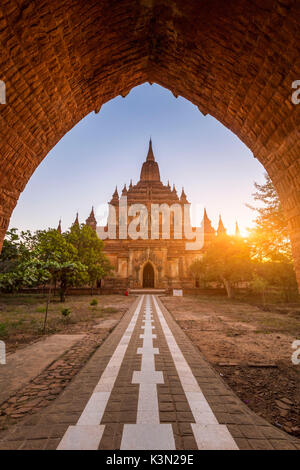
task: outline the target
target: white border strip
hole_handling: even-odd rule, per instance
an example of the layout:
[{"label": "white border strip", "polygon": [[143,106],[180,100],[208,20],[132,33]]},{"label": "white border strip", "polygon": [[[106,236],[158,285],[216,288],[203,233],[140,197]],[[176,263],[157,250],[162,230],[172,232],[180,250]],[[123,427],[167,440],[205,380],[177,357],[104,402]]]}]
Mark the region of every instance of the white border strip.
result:
[{"label": "white border strip", "polygon": [[195,377],[190,367],[184,357],[169,327],[157,302],[156,298],[152,295],[153,300],[161,326],[177,371],[180,380],[195,421],[195,423],[191,423],[198,449],[205,450],[238,450],[237,445],[228,430],[227,426],[219,424],[215,416],[203,394]]},{"label": "white border strip", "polygon": [[129,324],[117,347],[105,369],[78,421],[75,426],[69,426],[65,434],[59,444],[57,450],[97,450],[104,431],[105,426],[100,424],[117,377],[138,318],[144,298],[144,295],[141,297]]}]

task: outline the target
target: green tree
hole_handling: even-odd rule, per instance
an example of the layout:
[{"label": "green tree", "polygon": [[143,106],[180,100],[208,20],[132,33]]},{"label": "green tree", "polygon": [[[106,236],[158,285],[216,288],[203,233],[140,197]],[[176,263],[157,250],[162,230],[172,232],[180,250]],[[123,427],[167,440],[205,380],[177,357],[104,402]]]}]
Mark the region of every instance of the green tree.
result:
[{"label": "green tree", "polygon": [[107,257],[103,253],[103,242],[97,236],[96,232],[87,226],[74,224],[68,232],[61,234],[56,229],[40,230],[33,234],[29,231],[21,232],[20,236],[15,228],[7,233],[0,259],[0,288],[10,292],[23,287],[35,287],[43,284],[59,286],[61,301],[65,301],[65,294],[68,287],[87,285],[92,286],[112,269]]},{"label": "green tree", "polygon": [[33,256],[29,260],[21,261],[12,267],[12,269],[4,273],[0,273],[0,289],[4,290],[8,292],[13,292],[23,287],[34,287],[46,283],[50,279],[50,275],[47,269],[44,264],[37,260]]},{"label": "green tree", "polygon": [[[12,292],[23,286],[31,286],[31,280],[33,276],[32,270],[29,269],[30,262],[32,255],[30,248],[30,244],[32,244],[36,235],[32,235],[30,231],[18,233],[17,229],[13,228],[7,232],[6,236],[3,243],[3,248],[0,255],[0,288],[10,292]],[[31,241],[29,245],[29,240]]]},{"label": "green tree", "polygon": [[37,231],[37,242],[34,251],[36,264],[41,263],[44,269],[48,270],[51,281],[59,284],[61,302],[64,302],[66,291],[69,287],[82,285],[88,281],[87,268],[85,265],[78,260],[78,250],[67,240],[65,236],[54,229],[50,229],[46,231]]},{"label": "green tree", "polygon": [[[260,203],[258,207],[248,206],[256,212],[255,227],[249,231],[249,242],[253,259],[257,261],[253,277],[254,281],[254,288],[261,285],[264,297],[267,287],[276,287],[282,294],[283,298],[287,301],[297,292],[297,285],[292,256],[291,247],[288,231],[288,225],[278,195],[272,182],[269,176],[265,173],[265,182],[261,185],[255,183],[256,190],[253,194],[254,200]],[[262,285],[266,285],[264,290]]]},{"label": "green tree", "polygon": [[76,259],[86,266],[88,278],[88,282],[91,287],[94,287],[97,282],[110,272],[112,268],[107,257],[103,253],[103,249],[104,245],[103,241],[99,239],[95,231],[89,226],[82,224],[74,224],[69,231],[64,234],[65,239],[75,247],[77,251],[77,255]]},{"label": "green tree", "polygon": [[263,305],[265,305],[266,299],[266,291],[269,284],[267,279],[264,277],[255,273],[254,272],[253,277],[253,278],[250,285],[253,292],[260,294],[262,297],[262,301]]},{"label": "green tree", "polygon": [[201,261],[197,260],[192,264],[191,269],[194,273],[198,271],[198,276],[207,281],[215,281],[220,282],[224,285],[229,299],[234,297],[234,285],[238,282],[249,279],[251,275],[251,263],[249,246],[243,238],[224,235],[215,238],[208,246]]},{"label": "green tree", "polygon": [[[10,234],[9,232],[8,240],[3,256],[5,260],[6,270],[0,274],[0,288],[10,292],[17,290],[23,287],[34,287],[47,284],[51,288],[52,284],[59,283],[61,301],[65,301],[65,294],[68,287],[85,283],[88,279],[86,266],[77,260],[77,249],[62,236],[57,230],[49,229],[50,230],[38,231],[33,235],[29,232],[22,232],[20,238],[14,229]],[[7,265],[9,257],[9,266]]]},{"label": "green tree", "polygon": [[1,253],[0,258],[0,268],[1,272],[5,271],[6,270],[5,265],[5,263],[9,262],[13,262],[17,260],[19,256],[19,247],[20,239],[16,228],[14,228],[8,231],[7,231],[5,239],[4,239]]},{"label": "green tree", "polygon": [[257,280],[260,280],[261,286],[265,285],[264,293],[262,291],[263,301],[265,298],[265,294],[267,290],[267,287],[274,287],[281,295],[283,300],[287,302],[293,298],[297,292],[297,284],[295,272],[292,263],[287,260],[276,260],[274,261],[270,260],[263,262],[256,262],[255,264],[253,277],[256,285],[258,284]]},{"label": "green tree", "polygon": [[25,232],[21,232],[21,235],[18,234],[18,230],[15,228],[10,229],[12,230],[7,231],[6,236],[4,240],[2,250],[0,254],[0,273],[8,273],[14,270],[19,264],[29,260],[31,255],[30,249],[28,241],[34,239],[34,237],[30,231]]},{"label": "green tree", "polygon": [[250,234],[249,241],[251,244],[253,254],[257,259],[262,260],[268,259],[275,260],[288,260],[292,261],[291,246],[288,231],[288,225],[283,211],[282,206],[275,188],[269,176],[265,173],[265,183],[261,185],[257,183],[254,184],[256,190],[252,195],[255,201],[260,202],[259,206],[246,205],[256,212],[255,227],[250,230]]},{"label": "green tree", "polygon": [[197,281],[198,281],[199,287],[206,287],[206,285],[209,280],[213,280],[214,279],[209,279],[209,274],[207,265],[205,261],[202,256],[202,258],[197,258],[190,266],[189,270],[196,282]]}]

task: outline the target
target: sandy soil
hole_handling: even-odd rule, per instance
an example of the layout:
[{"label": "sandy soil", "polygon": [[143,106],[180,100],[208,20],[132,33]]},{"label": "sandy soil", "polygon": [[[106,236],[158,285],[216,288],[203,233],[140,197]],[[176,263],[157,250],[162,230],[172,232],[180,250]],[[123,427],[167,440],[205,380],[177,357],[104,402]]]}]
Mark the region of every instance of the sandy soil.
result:
[{"label": "sandy soil", "polygon": [[177,322],[210,363],[215,367],[223,378],[243,401],[257,413],[273,424],[296,436],[300,436],[300,365],[294,365],[291,360],[293,340],[300,339],[300,305],[286,305],[280,309],[276,307],[268,306],[269,311],[265,311],[256,306],[236,301],[230,301],[222,297],[211,297],[207,298],[198,296],[174,297],[165,296],[160,298],[172,314]]}]

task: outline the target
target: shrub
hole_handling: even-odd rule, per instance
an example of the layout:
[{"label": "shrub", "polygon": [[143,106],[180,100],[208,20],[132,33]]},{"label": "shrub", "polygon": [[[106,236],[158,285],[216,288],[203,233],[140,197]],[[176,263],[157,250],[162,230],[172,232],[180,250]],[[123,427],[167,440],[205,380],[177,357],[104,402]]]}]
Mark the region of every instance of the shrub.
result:
[{"label": "shrub", "polygon": [[93,300],[92,298],[92,301],[90,303],[91,306],[97,306],[98,304],[98,300],[94,298]]},{"label": "shrub", "polygon": [[65,317],[65,318],[70,316],[71,314],[71,310],[68,308],[63,308],[61,311],[62,316]]}]

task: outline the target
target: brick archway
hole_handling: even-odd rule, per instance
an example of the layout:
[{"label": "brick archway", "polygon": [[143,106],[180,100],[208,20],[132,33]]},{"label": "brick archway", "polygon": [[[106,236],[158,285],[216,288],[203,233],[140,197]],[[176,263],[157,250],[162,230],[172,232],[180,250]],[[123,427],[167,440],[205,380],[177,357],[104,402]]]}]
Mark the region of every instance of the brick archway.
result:
[{"label": "brick archway", "polygon": [[0,104],[0,240],[4,237],[11,214],[23,189],[37,166],[61,138],[80,120],[92,111],[99,112],[102,104],[120,94],[124,96],[135,86],[147,81],[157,83],[171,90],[175,96],[181,95],[198,106],[202,113],[212,115],[238,136],[261,162],[272,178],[281,198],[289,224],[298,279],[300,284],[300,142],[299,136],[300,108],[291,103],[292,82],[300,78],[299,45],[299,27],[300,5],[297,0],[186,0],[117,0],[88,0],[84,2],[69,0],[45,0],[39,3],[28,0],[4,0],[0,5],[1,79],[6,83],[6,105]]}]

